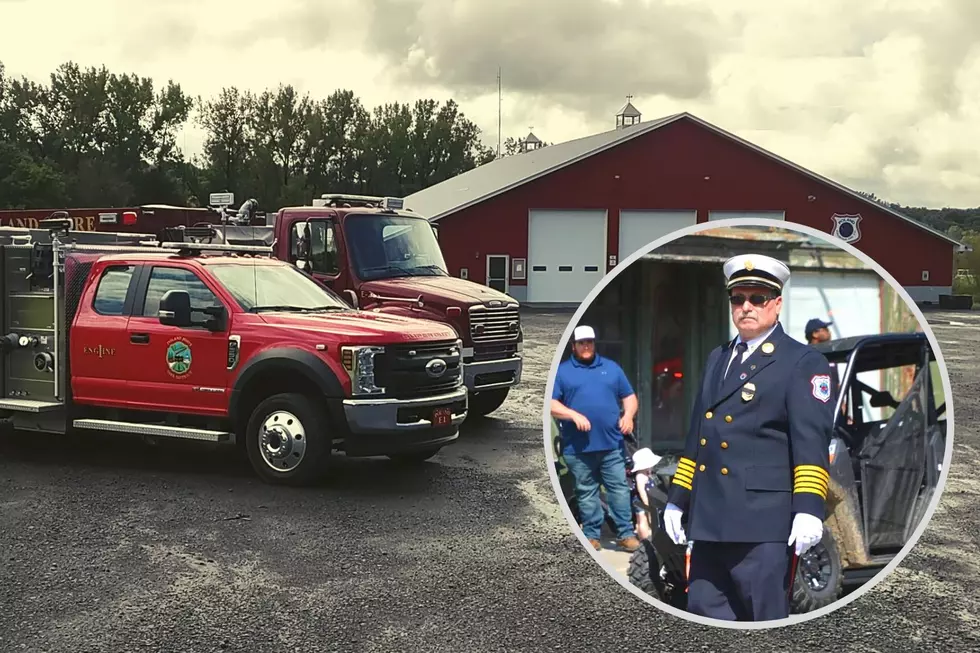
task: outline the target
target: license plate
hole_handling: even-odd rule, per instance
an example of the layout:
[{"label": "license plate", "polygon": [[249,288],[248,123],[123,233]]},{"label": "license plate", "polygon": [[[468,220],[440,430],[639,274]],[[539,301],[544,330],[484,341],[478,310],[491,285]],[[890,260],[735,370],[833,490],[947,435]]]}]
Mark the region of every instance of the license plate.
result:
[{"label": "license plate", "polygon": [[433,426],[447,426],[451,424],[452,416],[451,408],[436,408],[433,412]]}]

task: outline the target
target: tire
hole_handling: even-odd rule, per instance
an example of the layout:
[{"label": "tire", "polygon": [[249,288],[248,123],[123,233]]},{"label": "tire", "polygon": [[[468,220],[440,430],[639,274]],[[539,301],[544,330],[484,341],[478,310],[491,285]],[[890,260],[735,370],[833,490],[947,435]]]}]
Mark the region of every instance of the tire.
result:
[{"label": "tire", "polygon": [[443,447],[440,446],[416,451],[394,454],[388,454],[387,457],[396,463],[410,465],[416,465],[424,463],[436,455]]},{"label": "tire", "polygon": [[[260,478],[269,484],[299,486],[311,484],[324,472],[331,452],[331,440],[329,434],[329,419],[324,407],[306,396],[296,393],[285,393],[272,396],[261,402],[254,410],[246,426],[245,447],[249,461]],[[270,433],[274,436],[264,443],[262,435],[266,425],[281,427]],[[283,442],[282,433],[291,434],[284,446],[276,446]],[[273,463],[284,459],[288,464],[274,467]],[[285,456],[276,456],[275,448],[279,449]],[[300,460],[295,461],[297,452]]]},{"label": "tire", "polygon": [[499,408],[505,401],[509,393],[510,388],[503,388],[478,392],[471,395],[469,399],[468,413],[473,416],[478,417],[485,417]]},{"label": "tire", "polygon": [[[810,612],[826,606],[834,602],[841,596],[843,584],[843,571],[837,543],[825,524],[821,541],[807,552],[797,563],[796,573],[793,579],[793,589],[790,607],[790,612],[796,614]],[[815,588],[807,582],[815,577],[811,570],[819,570],[819,586]]]},{"label": "tire", "polygon": [[[627,570],[627,575],[631,584],[637,587],[642,591],[670,605],[684,609],[683,597],[676,596],[677,590],[670,589],[660,576],[661,565],[652,542],[648,540],[642,540],[639,548],[631,554]],[[682,588],[679,593],[683,594]]]}]

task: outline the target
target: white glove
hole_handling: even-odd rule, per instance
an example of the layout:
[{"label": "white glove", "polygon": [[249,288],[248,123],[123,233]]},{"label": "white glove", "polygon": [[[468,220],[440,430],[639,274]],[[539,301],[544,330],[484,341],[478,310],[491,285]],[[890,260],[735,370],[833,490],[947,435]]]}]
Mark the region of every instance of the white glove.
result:
[{"label": "white glove", "polygon": [[797,513],[794,518],[790,536],[788,542],[790,546],[796,543],[795,551],[798,557],[815,545],[822,539],[823,529],[823,521],[814,516],[804,513]]},{"label": "white glove", "polygon": [[681,525],[682,510],[674,504],[668,503],[664,510],[664,518],[665,528],[670,538],[677,544],[682,545],[686,543],[686,536]]}]

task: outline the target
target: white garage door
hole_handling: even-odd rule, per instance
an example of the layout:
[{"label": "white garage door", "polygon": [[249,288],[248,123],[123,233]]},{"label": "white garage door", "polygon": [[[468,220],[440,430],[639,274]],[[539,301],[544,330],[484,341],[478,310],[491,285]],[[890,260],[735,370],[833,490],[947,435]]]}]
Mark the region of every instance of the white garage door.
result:
[{"label": "white garage door", "polygon": [[605,210],[531,210],[529,216],[529,223],[527,303],[581,303],[604,275],[607,239],[606,234],[607,214]]},{"label": "white garage door", "polygon": [[759,218],[775,220],[785,220],[785,211],[709,211],[708,220],[712,221],[730,219],[744,219]]},{"label": "white garage door", "polygon": [[697,210],[679,211],[655,210],[625,210],[620,212],[619,243],[619,252],[618,259],[620,263],[638,250],[644,249],[651,243],[677,230],[697,224]]}]

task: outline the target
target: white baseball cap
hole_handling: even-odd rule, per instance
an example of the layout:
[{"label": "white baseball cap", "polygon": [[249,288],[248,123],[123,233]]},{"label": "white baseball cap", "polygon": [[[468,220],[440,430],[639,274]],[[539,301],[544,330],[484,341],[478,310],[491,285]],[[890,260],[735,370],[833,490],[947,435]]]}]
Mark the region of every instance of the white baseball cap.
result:
[{"label": "white baseball cap", "polygon": [[651,469],[662,459],[652,452],[651,448],[641,448],[634,453],[632,458],[633,462],[633,469],[638,470]]},{"label": "white baseball cap", "polygon": [[573,333],[573,341],[590,340],[595,340],[595,333],[592,327],[588,326],[577,326]]}]

